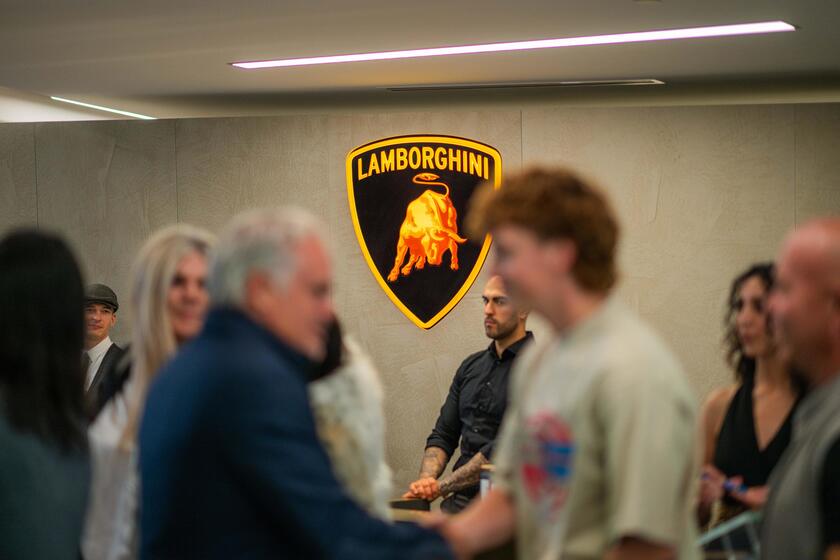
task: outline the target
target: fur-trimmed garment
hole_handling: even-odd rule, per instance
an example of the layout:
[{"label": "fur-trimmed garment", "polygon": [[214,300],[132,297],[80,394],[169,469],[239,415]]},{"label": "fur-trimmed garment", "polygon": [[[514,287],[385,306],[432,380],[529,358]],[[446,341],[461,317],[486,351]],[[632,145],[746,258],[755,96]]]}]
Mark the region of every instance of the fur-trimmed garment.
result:
[{"label": "fur-trimmed garment", "polygon": [[344,339],[345,357],[343,365],[331,374],[310,384],[309,389],[310,399],[318,434],[331,461],[335,475],[350,496],[373,515],[386,520],[390,519],[389,503],[392,487],[391,472],[385,461],[384,444],[383,392],[377,372],[370,361],[352,340]]}]

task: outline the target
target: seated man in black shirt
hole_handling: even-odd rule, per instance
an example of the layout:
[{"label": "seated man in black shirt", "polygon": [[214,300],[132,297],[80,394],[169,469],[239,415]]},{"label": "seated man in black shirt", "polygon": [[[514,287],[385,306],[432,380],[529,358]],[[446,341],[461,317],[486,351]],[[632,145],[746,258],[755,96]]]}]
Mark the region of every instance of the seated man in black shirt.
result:
[{"label": "seated man in black shirt", "polygon": [[[445,498],[440,508],[447,513],[455,513],[463,509],[478,493],[481,466],[490,462],[494,442],[506,408],[509,376],[515,358],[532,336],[526,329],[527,312],[516,307],[509,297],[500,277],[492,277],[483,290],[485,334],[493,340],[488,349],[473,354],[464,360],[456,373],[434,429],[428,439],[418,479],[411,484],[404,498],[419,498],[432,501],[441,496]],[[461,454],[451,474],[439,479],[460,441]]]}]

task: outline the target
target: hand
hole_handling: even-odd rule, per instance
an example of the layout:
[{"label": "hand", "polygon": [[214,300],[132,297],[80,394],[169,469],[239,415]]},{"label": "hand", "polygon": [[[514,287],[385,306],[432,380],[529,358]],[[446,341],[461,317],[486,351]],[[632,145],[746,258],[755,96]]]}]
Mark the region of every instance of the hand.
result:
[{"label": "hand", "polygon": [[768,494],[768,486],[751,487],[744,489],[739,488],[743,485],[743,478],[739,476],[729,480],[737,487],[734,490],[730,491],[730,495],[751,509],[756,510],[762,509],[766,503]]},{"label": "hand", "polygon": [[410,484],[409,491],[402,497],[407,498],[420,498],[428,501],[432,501],[436,499],[440,496],[440,488],[437,480],[432,477],[425,477],[427,478],[422,478]]},{"label": "hand", "polygon": [[434,511],[418,519],[418,524],[427,529],[439,531],[439,532],[443,531],[445,525],[451,520],[451,516],[440,511]]},{"label": "hand", "polygon": [[717,501],[722,499],[725,493],[724,486],[727,477],[720,471],[712,465],[705,465],[702,473],[699,499],[702,507],[709,508]]},{"label": "hand", "polygon": [[466,534],[459,530],[459,524],[452,522],[454,517],[438,513],[427,519],[424,525],[439,532],[447,542],[457,560],[468,560],[472,558],[474,554],[471,546],[468,545]]}]

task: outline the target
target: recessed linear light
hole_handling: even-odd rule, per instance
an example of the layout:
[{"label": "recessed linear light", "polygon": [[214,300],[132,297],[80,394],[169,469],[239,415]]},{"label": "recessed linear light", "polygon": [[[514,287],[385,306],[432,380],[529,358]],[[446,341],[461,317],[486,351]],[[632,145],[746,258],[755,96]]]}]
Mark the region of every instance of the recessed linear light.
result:
[{"label": "recessed linear light", "polygon": [[236,67],[246,69],[255,69],[383,60],[387,60],[454,55],[527,50],[567,47],[645,42],[672,40],[796,31],[796,27],[783,21],[764,22],[637,32],[590,36],[498,43],[379,52],[258,61],[247,61],[230,63]]},{"label": "recessed linear light", "polygon": [[120,110],[83,102],[54,96],[49,97],[53,100],[75,105],[93,109],[145,120],[157,120],[156,117],[153,117],[136,113]]},{"label": "recessed linear light", "polygon": [[421,91],[473,90],[484,89],[531,88],[572,87],[634,86],[657,85],[665,85],[663,81],[655,79],[614,79],[612,80],[551,81],[537,82],[509,82],[442,84],[426,84],[399,86],[390,86],[383,88],[389,91],[398,92]]}]

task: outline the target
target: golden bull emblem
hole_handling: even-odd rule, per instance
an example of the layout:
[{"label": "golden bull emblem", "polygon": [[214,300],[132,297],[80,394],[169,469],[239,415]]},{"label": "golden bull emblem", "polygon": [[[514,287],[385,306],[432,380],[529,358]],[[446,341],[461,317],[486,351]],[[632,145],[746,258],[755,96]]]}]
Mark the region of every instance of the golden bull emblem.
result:
[{"label": "golden bull emblem", "polygon": [[[424,172],[414,176],[412,180],[414,184],[431,187],[443,187],[443,192],[427,189],[407,206],[405,219],[400,229],[394,266],[388,276],[388,282],[396,282],[401,271],[403,276],[408,276],[414,268],[421,271],[427,263],[436,267],[442,263],[444,253],[448,251],[450,255],[450,270],[458,270],[458,244],[468,241],[458,235],[457,212],[449,196],[450,190],[447,184],[437,181],[440,177],[434,173]],[[409,256],[408,262],[400,269],[407,252]]]},{"label": "golden bull emblem", "polygon": [[351,217],[361,251],[376,281],[396,307],[418,326],[425,329],[431,328],[453,309],[468,291],[479,274],[490,247],[491,238],[469,239],[463,235],[463,220],[471,196],[480,184],[489,183],[499,189],[501,174],[501,156],[496,149],[477,141],[448,136],[418,135],[389,138],[369,143],[351,151],[346,160],[348,199]]}]

